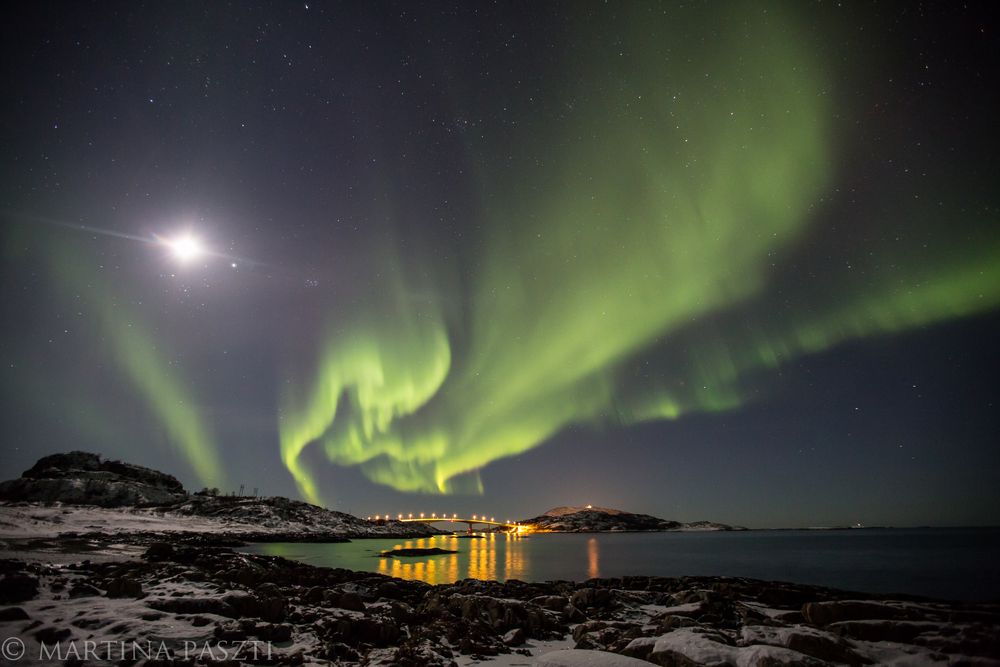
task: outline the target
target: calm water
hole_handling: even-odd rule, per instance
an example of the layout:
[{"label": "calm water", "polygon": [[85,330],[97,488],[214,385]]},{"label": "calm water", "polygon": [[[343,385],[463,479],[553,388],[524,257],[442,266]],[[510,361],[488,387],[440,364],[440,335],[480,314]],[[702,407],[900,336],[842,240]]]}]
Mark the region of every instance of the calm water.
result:
[{"label": "calm water", "polygon": [[[448,583],[465,578],[536,581],[632,575],[727,575],[815,584],[852,590],[883,593],[906,593],[961,600],[1000,600],[1000,528],[982,529],[875,529],[840,531],[767,531],[692,533],[548,534],[523,537],[490,534],[480,540],[447,536],[408,540],[363,540],[331,544],[284,543],[252,545],[247,551],[282,556],[316,565],[372,571],[407,579],[419,579],[432,583]],[[378,558],[379,551],[405,547],[453,549],[460,553],[416,558]]]}]

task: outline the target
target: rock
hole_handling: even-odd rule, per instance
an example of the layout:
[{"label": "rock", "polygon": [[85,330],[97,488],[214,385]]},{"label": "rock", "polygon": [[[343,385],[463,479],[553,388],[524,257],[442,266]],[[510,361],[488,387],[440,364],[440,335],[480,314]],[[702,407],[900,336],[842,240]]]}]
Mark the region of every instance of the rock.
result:
[{"label": "rock", "polygon": [[789,627],[779,627],[755,625],[743,627],[741,634],[741,644],[762,644],[787,648],[824,661],[853,665],[863,664],[865,660],[853,650],[850,644],[840,637],[832,633],[805,626]]},{"label": "rock", "polygon": [[861,620],[889,620],[911,618],[912,614],[904,610],[878,602],[848,600],[842,601],[814,602],[803,604],[802,613],[808,623],[819,626],[825,626],[831,623],[842,621]]},{"label": "rock", "polygon": [[222,596],[221,602],[227,605],[233,609],[237,617],[260,617],[260,604],[256,597],[248,593],[240,591],[231,591]]},{"label": "rock", "polygon": [[38,579],[30,575],[15,572],[6,574],[0,579],[0,603],[13,603],[26,601],[34,599],[38,593]]},{"label": "rock", "polygon": [[263,623],[255,626],[253,634],[263,641],[276,642],[274,643],[289,641],[292,635],[292,629],[291,625],[285,623],[279,624]]},{"label": "rock", "polygon": [[143,590],[141,584],[136,580],[130,577],[119,577],[108,582],[106,589],[106,595],[110,598],[138,598],[143,596]]},{"label": "rock", "polygon": [[24,620],[29,620],[30,618],[26,611],[22,608],[18,607],[7,607],[9,608],[0,609],[0,622]]},{"label": "rock", "polygon": [[353,646],[361,644],[368,644],[383,647],[395,644],[400,635],[400,629],[391,618],[338,618],[331,628],[331,637]]},{"label": "rock", "polygon": [[621,652],[623,655],[640,659],[646,660],[654,648],[657,638],[655,637],[638,637],[630,641]]},{"label": "rock", "polygon": [[226,621],[216,625],[213,633],[216,638],[223,641],[243,641],[247,639],[247,630],[239,623],[235,621]]},{"label": "rock", "polygon": [[573,629],[572,634],[573,639],[578,642],[586,634],[603,629],[608,626],[607,622],[600,620],[590,620],[579,624]]},{"label": "rock", "polygon": [[519,646],[525,643],[526,637],[524,631],[520,628],[514,628],[503,635],[502,640],[505,645],[510,646]]},{"label": "rock", "polygon": [[76,583],[69,589],[69,598],[75,598],[97,596],[101,595],[101,591],[89,584],[85,583]]},{"label": "rock", "polygon": [[578,623],[586,620],[585,614],[572,604],[567,604],[562,611],[562,615],[565,621],[572,623]]},{"label": "rock", "polygon": [[914,639],[924,633],[933,634],[938,634],[944,629],[941,623],[922,621],[858,620],[860,621],[840,621],[826,625],[827,629],[840,635],[854,639],[872,642],[878,642],[913,643]]},{"label": "rock", "polygon": [[559,595],[546,595],[544,596],[538,596],[530,600],[530,602],[550,611],[563,611],[569,602],[565,596]]},{"label": "rock", "polygon": [[348,610],[361,612],[365,611],[365,606],[360,596],[354,592],[346,592],[340,595],[336,603],[337,607]]},{"label": "rock", "polygon": [[612,627],[607,627],[602,629],[581,635],[575,646],[576,649],[584,649],[607,650],[615,642],[621,638],[622,632],[618,628]]},{"label": "rock", "polygon": [[696,665],[728,665],[736,663],[736,648],[727,644],[725,637],[717,633],[705,633],[686,628],[673,631],[657,638],[647,660],[666,667]]},{"label": "rock", "polygon": [[436,547],[430,548],[404,548],[385,551],[381,552],[379,556],[384,558],[399,557],[416,557],[429,555],[452,554],[459,553],[454,550],[443,549]]},{"label": "rock", "polygon": [[315,586],[306,590],[301,599],[305,603],[314,605],[323,603],[326,591],[323,587]]},{"label": "rock", "polygon": [[665,634],[679,628],[690,627],[698,627],[702,624],[686,616],[678,615],[667,615],[659,619],[658,624],[658,630],[660,634]]},{"label": "rock", "polygon": [[573,593],[570,599],[570,603],[578,608],[591,606],[594,598],[594,589],[590,588],[581,588]]},{"label": "rock", "polygon": [[172,560],[175,554],[174,545],[164,542],[153,542],[147,549],[142,558],[152,561],[161,561]]},{"label": "rock", "polygon": [[285,596],[283,590],[276,584],[272,582],[266,582],[256,586],[255,591],[258,596],[273,598],[284,598]]},{"label": "rock", "polygon": [[715,631],[684,628],[658,637],[647,659],[664,667],[723,666],[736,665],[750,667],[774,667],[784,665],[818,666],[826,663],[801,653],[787,648],[767,645],[757,645],[738,647],[729,644],[726,636]]},{"label": "rock", "polygon": [[35,632],[33,636],[42,644],[51,645],[55,644],[71,636],[72,632],[69,628],[58,629],[54,627],[48,626]]},{"label": "rock", "polygon": [[146,601],[147,606],[155,610],[181,614],[214,614],[231,618],[236,618],[240,615],[229,604],[218,598],[196,597],[177,597],[179,598],[157,599]]}]

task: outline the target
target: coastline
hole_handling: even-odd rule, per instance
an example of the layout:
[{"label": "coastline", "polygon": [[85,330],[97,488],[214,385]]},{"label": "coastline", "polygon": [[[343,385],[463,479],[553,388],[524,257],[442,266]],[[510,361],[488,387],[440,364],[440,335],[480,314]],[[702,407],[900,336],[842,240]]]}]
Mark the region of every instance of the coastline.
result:
[{"label": "coastline", "polygon": [[161,640],[177,651],[188,642],[221,647],[237,642],[266,644],[271,657],[242,660],[248,663],[398,665],[526,664],[551,651],[551,664],[572,664],[572,659],[606,659],[610,653],[654,664],[701,664],[720,659],[737,664],[856,664],[894,661],[993,664],[1000,653],[1000,608],[996,605],[949,603],[911,596],[880,596],[821,587],[730,577],[630,577],[540,582],[463,580],[438,586],[374,573],[314,566],[276,556],[241,553],[196,533],[172,534],[142,545],[120,535],[51,537],[35,543],[5,540],[0,631],[24,641],[29,657],[45,644],[69,647],[86,640],[111,642]]}]

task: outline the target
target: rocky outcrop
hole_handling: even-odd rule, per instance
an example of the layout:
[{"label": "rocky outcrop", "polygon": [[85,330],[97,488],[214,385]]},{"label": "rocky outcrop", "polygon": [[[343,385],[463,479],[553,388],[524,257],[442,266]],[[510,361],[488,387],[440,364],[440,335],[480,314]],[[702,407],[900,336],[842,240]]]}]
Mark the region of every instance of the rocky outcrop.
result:
[{"label": "rocky outcrop", "polygon": [[23,473],[21,478],[0,483],[0,500],[52,503],[57,502],[105,507],[117,507],[168,503],[180,500],[187,496],[181,482],[171,475],[147,468],[119,461],[105,461],[97,454],[75,451],[64,454],[56,454],[42,458],[31,468]]},{"label": "rocky outcrop", "polygon": [[534,530],[541,532],[625,532],[648,531],[695,531],[742,530],[742,528],[704,521],[685,523],[663,519],[649,515],[631,513],[615,509],[587,506],[585,507],[560,507],[554,508],[539,516],[519,522],[528,525]]}]

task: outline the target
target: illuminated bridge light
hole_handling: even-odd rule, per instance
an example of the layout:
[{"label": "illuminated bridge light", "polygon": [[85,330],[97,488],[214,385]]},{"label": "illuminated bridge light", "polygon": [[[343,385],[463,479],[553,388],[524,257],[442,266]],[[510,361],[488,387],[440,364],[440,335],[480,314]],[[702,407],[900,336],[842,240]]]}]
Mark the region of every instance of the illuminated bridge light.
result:
[{"label": "illuminated bridge light", "polygon": [[411,513],[409,513],[408,518],[412,519],[413,518],[413,514]]}]

